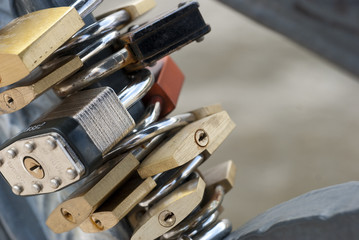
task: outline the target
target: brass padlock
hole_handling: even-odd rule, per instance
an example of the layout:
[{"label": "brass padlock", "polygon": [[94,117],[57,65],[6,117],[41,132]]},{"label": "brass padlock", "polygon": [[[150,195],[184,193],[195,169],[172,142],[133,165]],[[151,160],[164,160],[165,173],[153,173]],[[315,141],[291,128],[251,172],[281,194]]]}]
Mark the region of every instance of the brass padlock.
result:
[{"label": "brass padlock", "polygon": [[131,240],[150,239],[155,239],[159,237],[176,226],[194,210],[201,202],[204,194],[205,184],[203,180],[199,177],[188,182],[182,185],[151,208],[144,214],[140,222],[131,239]]},{"label": "brass padlock", "polygon": [[148,156],[141,164],[138,170],[139,175],[143,178],[146,178],[157,174],[183,165],[202,153],[205,155],[212,155],[213,153],[225,139],[235,127],[235,125],[230,118],[226,111],[222,111],[194,122],[181,129],[178,133]]},{"label": "brass padlock", "polygon": [[205,196],[200,208],[197,212],[186,219],[174,228],[167,232],[161,237],[164,239],[176,239],[183,235],[192,237],[192,235],[197,233],[196,229],[203,223],[210,219],[212,215],[221,212],[221,205],[223,201],[225,194],[233,188],[236,174],[236,167],[233,161],[228,161],[207,170],[203,171],[200,175],[202,175],[206,182],[206,189]]},{"label": "brass padlock", "polygon": [[91,0],[83,5],[83,0],[78,0],[70,7],[60,7],[41,10],[22,16],[12,21],[0,31],[0,88],[16,82],[27,76],[33,70],[43,62],[54,52],[84,26],[82,18],[91,12],[102,0]]},{"label": "brass padlock", "polygon": [[56,233],[60,233],[68,231],[78,226],[90,216],[107,198],[109,196],[131,176],[139,164],[138,160],[131,154],[128,154],[105,175],[94,179],[70,195],[68,199],[62,203],[51,213],[46,222],[47,226]]},{"label": "brass padlock", "polygon": [[82,231],[90,233],[94,233],[108,230],[116,225],[147,195],[156,187],[156,182],[151,178],[147,178],[146,180],[142,180],[136,173],[131,179],[124,184],[124,186],[119,189],[103,204],[88,218],[80,225]]}]

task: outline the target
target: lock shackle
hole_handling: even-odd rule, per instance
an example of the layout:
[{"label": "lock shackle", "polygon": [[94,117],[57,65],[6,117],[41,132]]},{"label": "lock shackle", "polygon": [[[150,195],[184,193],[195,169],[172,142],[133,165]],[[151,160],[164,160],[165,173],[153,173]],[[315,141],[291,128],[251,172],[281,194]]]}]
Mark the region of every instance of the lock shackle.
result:
[{"label": "lock shackle", "polygon": [[77,0],[76,2],[71,5],[71,7],[75,8],[78,12],[82,19],[83,18],[85,17],[94,11],[103,1],[104,0]]},{"label": "lock shackle", "polygon": [[181,184],[205,161],[205,158],[203,154],[200,154],[191,161],[186,164],[180,168],[180,169],[175,175],[170,177],[166,182],[166,183],[161,186],[158,187],[149,194],[143,201],[139,203],[139,207],[140,206],[144,208],[149,208],[171,192]]},{"label": "lock shackle", "polygon": [[[76,54],[80,59],[83,63],[85,63],[90,59],[95,56],[103,50],[113,44],[116,40],[120,34],[120,32],[118,31],[112,31],[89,45],[83,48],[80,52],[76,53]],[[67,54],[65,50],[60,52],[56,52],[54,56],[49,61],[44,64],[40,66],[42,71],[49,71],[49,69],[54,69],[59,66],[63,65],[64,62],[69,61],[67,60],[73,56],[70,56],[75,54]]]},{"label": "lock shackle", "polygon": [[64,55],[70,51],[77,47],[81,48],[81,44],[87,43],[89,40],[93,40],[101,37],[108,33],[119,29],[130,21],[130,16],[126,10],[120,10],[88,26],[76,33],[65,45],[58,49],[55,53],[60,55]]},{"label": "lock shackle", "polygon": [[222,203],[225,195],[225,190],[223,186],[221,185],[217,185],[214,190],[212,197],[210,199],[201,210],[196,213],[192,216],[190,221],[184,221],[179,224],[174,228],[168,232],[163,235],[163,239],[169,239],[176,238],[180,236],[184,233],[192,229],[194,229],[198,227],[198,225],[206,219],[216,211],[218,210]]},{"label": "lock shackle", "polygon": [[143,98],[152,87],[155,81],[155,79],[152,73],[147,69],[143,69],[141,70],[136,72],[132,75],[129,77],[132,79],[131,83],[122,90],[118,96],[119,99],[125,108],[130,108],[135,103],[139,100]]},{"label": "lock shackle", "polygon": [[135,157],[135,158],[141,162],[148,155],[158,146],[159,146],[161,142],[165,139],[166,135],[165,134],[161,134],[151,139],[149,142],[145,143],[131,151],[131,152]]},{"label": "lock shackle", "polygon": [[104,49],[108,47],[114,43],[120,35],[120,31],[115,30],[108,33],[99,39],[84,48],[79,52],[75,55],[78,55],[83,62],[87,61],[91,58],[96,55]]},{"label": "lock shackle", "polygon": [[178,128],[182,127],[196,120],[195,116],[191,113],[186,113],[178,115],[168,118],[166,118],[160,121],[151,124],[147,127],[139,131],[135,134],[129,136],[125,138],[117,145],[111,150],[109,154],[117,154],[121,153],[138,146],[148,141],[154,137],[172,130]]},{"label": "lock shackle", "polygon": [[232,226],[231,222],[227,219],[223,219],[219,221],[213,226],[213,227],[205,231],[203,231],[194,237],[193,240],[202,239],[223,239],[230,234],[232,230]]},{"label": "lock shackle", "polygon": [[142,117],[142,119],[136,126],[132,131],[131,134],[134,134],[147,127],[158,120],[161,114],[162,107],[162,103],[163,101],[161,97],[156,97],[158,96],[151,98],[151,101],[146,108],[146,109]]},{"label": "lock shackle", "polygon": [[186,238],[191,239],[193,238],[199,233],[203,231],[208,231],[212,229],[213,224],[215,224],[218,219],[220,214],[219,211],[215,211],[215,212],[202,222],[199,224],[197,228],[191,231],[189,231],[183,234],[181,237],[188,237]]},{"label": "lock shackle", "polygon": [[[163,107],[164,101],[164,99],[160,96],[155,95],[151,97],[147,104],[147,106],[145,112],[142,117],[142,119],[136,126],[132,131],[131,134],[134,134],[141,130],[145,128],[159,119],[161,115]],[[154,66],[146,68],[148,69],[152,72],[156,80],[157,81],[164,64],[164,62],[160,60]]]},{"label": "lock shackle", "polygon": [[125,47],[117,52],[95,64],[90,67],[83,70],[77,73],[70,78],[60,83],[54,87],[55,93],[60,97],[65,97],[78,91],[104,78],[126,66],[128,58],[131,58],[129,52]]}]

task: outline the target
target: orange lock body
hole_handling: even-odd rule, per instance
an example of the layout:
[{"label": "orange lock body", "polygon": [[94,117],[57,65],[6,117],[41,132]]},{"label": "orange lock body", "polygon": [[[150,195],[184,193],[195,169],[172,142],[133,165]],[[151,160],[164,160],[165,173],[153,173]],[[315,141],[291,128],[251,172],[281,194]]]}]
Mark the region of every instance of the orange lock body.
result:
[{"label": "orange lock body", "polygon": [[143,99],[146,105],[155,99],[161,98],[161,112],[160,116],[161,118],[167,115],[175,109],[184,81],[185,77],[180,69],[171,57],[167,56],[159,61],[159,63],[154,67],[149,69],[154,72],[156,79],[155,83],[151,89]]}]

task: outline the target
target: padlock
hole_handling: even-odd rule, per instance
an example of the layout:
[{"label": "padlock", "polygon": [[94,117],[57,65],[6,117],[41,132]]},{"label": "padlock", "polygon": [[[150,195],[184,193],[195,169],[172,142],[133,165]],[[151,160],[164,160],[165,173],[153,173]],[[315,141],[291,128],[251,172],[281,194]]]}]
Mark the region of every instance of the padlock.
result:
[{"label": "padlock", "polygon": [[186,219],[170,231],[169,231],[162,236],[163,239],[175,239],[187,233],[191,232],[204,222],[213,214],[220,208],[224,198],[225,193],[226,193],[233,188],[235,179],[236,171],[236,167],[233,161],[229,161],[217,166],[216,166],[208,170],[201,174],[205,180],[206,178],[209,184],[209,186],[206,181],[206,194],[209,194],[209,197],[205,197],[200,210]]},{"label": "padlock", "polygon": [[147,126],[170,113],[176,106],[178,98],[179,97],[184,80],[184,75],[172,59],[169,56],[164,58],[159,61],[153,66],[148,68],[152,71],[155,77],[156,81],[149,92],[145,96],[142,101],[147,105],[143,118],[136,126],[132,131],[132,135],[133,134],[147,127]]},{"label": "padlock", "polygon": [[[85,221],[80,226],[84,232],[99,232],[107,230],[113,227],[137,205],[141,201],[151,192],[156,185],[156,183],[163,181],[159,177],[149,178],[145,180],[140,180],[137,174],[134,178],[126,184],[128,187],[119,188],[111,197]],[[144,144],[132,150],[132,152],[140,162],[156,147],[165,139],[167,133],[162,133]],[[191,172],[196,163],[193,163],[189,166],[185,166],[183,170],[178,172],[174,178],[182,182]],[[177,184],[172,184],[171,188],[172,190],[179,185]]]},{"label": "padlock", "polygon": [[131,154],[118,161],[120,162],[112,168],[107,174],[94,179],[70,195],[68,199],[63,202],[55,209],[51,213],[46,222],[47,226],[55,233],[60,233],[68,231],[80,225],[96,208],[100,206],[103,201],[129,178],[139,164],[138,160]]},{"label": "padlock", "polygon": [[188,162],[200,154],[205,156],[212,155],[213,153],[226,138],[230,133],[234,129],[235,125],[226,112],[222,111],[192,123],[182,129],[168,141],[149,155],[141,164],[138,170],[139,175],[143,178],[146,178],[182,165]]},{"label": "padlock", "polygon": [[131,238],[131,240],[142,239],[155,239],[159,237],[176,226],[194,210],[201,202],[204,194],[205,184],[203,180],[199,177],[188,182],[182,185],[151,208],[143,215],[138,227]]},{"label": "padlock", "polygon": [[78,0],[70,7],[61,7],[41,10],[27,14],[16,19],[11,22],[0,31],[0,88],[16,82],[27,76],[33,70],[85,25],[82,18],[95,9],[103,0]]},{"label": "padlock", "polygon": [[[54,210],[52,212],[48,218],[46,223],[54,233],[60,233],[68,231],[78,226],[91,216],[91,214],[107,199],[118,188],[122,185],[132,176],[140,161],[162,141],[162,138],[156,138],[150,142],[136,149],[130,153],[118,157],[108,163],[107,164],[106,168],[109,172],[103,171],[103,174],[93,173],[94,178],[78,189]],[[156,184],[152,179],[145,181],[146,186],[145,190],[148,191],[152,190]],[[136,198],[141,196],[131,195],[131,197]],[[137,193],[141,193],[140,189]],[[133,200],[132,198],[126,201]],[[123,187],[119,190],[122,191]]]},{"label": "padlock", "polygon": [[43,73],[39,80],[35,79],[32,84],[25,83],[7,90],[1,93],[0,94],[0,114],[11,113],[19,110],[26,106],[50,88],[71,76],[76,72],[90,59],[107,47],[112,44],[114,40],[118,37],[119,33],[115,31],[110,33],[88,46],[77,54],[77,56],[68,56],[48,62],[41,67]]},{"label": "padlock", "polygon": [[[148,178],[143,180],[136,174],[135,178],[127,184],[128,186],[123,188],[119,188],[106,202],[81,225],[81,229],[85,232],[99,232],[107,230],[113,227],[143,200],[153,190],[157,183],[163,181],[162,176],[157,178]],[[204,160],[197,158],[194,161],[173,174],[171,174],[168,180],[166,175],[164,178],[167,184],[161,185],[156,196],[156,203],[165,197],[179,186],[200,164]],[[151,203],[155,203],[153,200]],[[155,204],[151,204],[152,207]],[[136,148],[141,149],[142,147]],[[153,139],[156,139],[158,136]]]},{"label": "padlock", "polygon": [[123,187],[119,189],[99,208],[80,225],[81,230],[88,233],[93,233],[105,231],[115,226],[146,196],[156,187],[156,182],[152,178],[148,178],[144,180],[137,175],[139,174],[135,174]]},{"label": "padlock", "polygon": [[99,38],[108,33],[114,30],[120,30],[129,23],[133,21],[155,7],[156,4],[154,0],[136,0],[138,1],[133,1],[119,7],[97,17],[98,21],[82,29],[75,34],[65,45],[58,49],[55,53],[56,55],[60,55],[65,53],[84,44]]},{"label": "padlock", "polygon": [[126,109],[131,106],[149,90],[154,82],[154,78],[149,70],[144,69],[135,74],[133,83],[120,93],[119,98],[111,88],[92,89],[80,92],[65,99],[60,105],[38,120],[18,136],[8,141],[1,147],[0,156],[3,163],[0,169],[2,174],[12,187],[15,194],[22,195],[27,195],[53,192],[63,188],[77,181],[91,172],[102,163],[101,159],[110,149],[134,127],[134,121]]},{"label": "padlock", "polygon": [[77,71],[83,66],[83,64],[79,57],[72,57],[63,64],[58,68],[44,77],[30,85],[25,85],[17,86],[0,93],[0,115],[15,112],[21,109],[29,104],[38,97],[54,85],[54,84],[63,80]]},{"label": "padlock", "polygon": [[217,104],[209,106],[200,108],[195,110],[191,112],[178,115],[168,118],[162,120],[151,124],[145,128],[139,131],[135,134],[129,136],[125,138],[107,154],[105,158],[118,155],[119,153],[124,152],[148,141],[154,137],[170,130],[173,130],[187,125],[192,122],[222,111],[221,105]]},{"label": "padlock", "polygon": [[156,80],[155,84],[144,98],[144,102],[147,102],[153,104],[154,102],[161,101],[160,118],[164,117],[174,110],[177,104],[178,99],[181,91],[184,80],[184,75],[180,69],[172,59],[172,58],[168,56],[157,62],[161,70],[155,71],[154,69]]},{"label": "padlock", "polygon": [[123,49],[87,69],[76,74],[71,78],[57,85],[54,89],[58,96],[64,97],[77,91],[95,82],[126,66],[131,65],[132,69],[152,65],[158,60],[166,56],[192,42],[201,38],[210,31],[210,27],[205,23],[198,9],[200,4],[192,1],[182,5],[176,10],[165,15],[154,21],[141,26],[123,35],[120,39],[121,44],[125,46]]}]

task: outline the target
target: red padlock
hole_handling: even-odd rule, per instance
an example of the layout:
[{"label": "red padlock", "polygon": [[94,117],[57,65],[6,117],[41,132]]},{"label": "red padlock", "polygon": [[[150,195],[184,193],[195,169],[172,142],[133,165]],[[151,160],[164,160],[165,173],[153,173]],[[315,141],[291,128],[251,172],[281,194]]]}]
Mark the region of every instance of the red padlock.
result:
[{"label": "red padlock", "polygon": [[159,61],[155,66],[149,69],[155,74],[156,81],[151,89],[143,99],[144,102],[147,106],[155,101],[160,101],[161,109],[160,118],[164,117],[174,110],[175,108],[181,91],[185,76],[176,64],[171,57],[167,56]]}]

